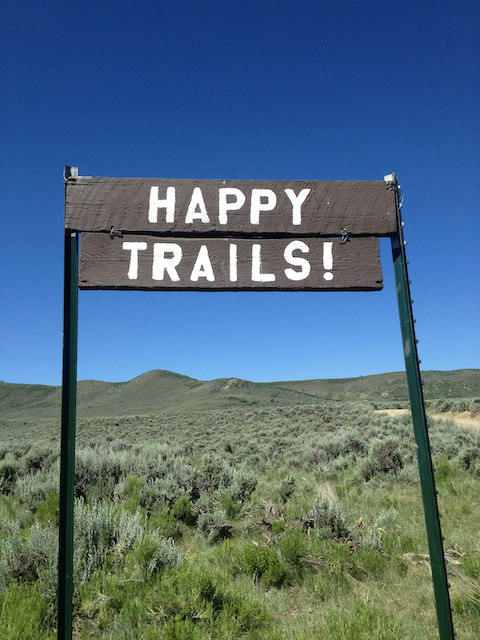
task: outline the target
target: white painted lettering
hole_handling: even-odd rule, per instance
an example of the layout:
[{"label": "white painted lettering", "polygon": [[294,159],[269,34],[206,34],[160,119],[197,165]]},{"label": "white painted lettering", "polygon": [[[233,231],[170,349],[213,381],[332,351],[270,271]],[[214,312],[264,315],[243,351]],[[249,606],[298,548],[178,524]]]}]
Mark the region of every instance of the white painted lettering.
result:
[{"label": "white painted lettering", "polygon": [[259,215],[261,211],[270,211],[275,208],[277,200],[276,194],[271,189],[252,189],[251,199],[250,218],[251,224],[259,225]]},{"label": "white painted lettering", "polygon": [[261,244],[252,244],[252,281],[257,282],[271,282],[276,280],[275,275],[261,272],[262,267],[261,252]]},{"label": "white painted lettering", "polygon": [[293,206],[292,215],[292,225],[301,225],[301,207],[311,190],[312,189],[302,189],[297,197],[293,189],[285,189],[285,193],[290,200]]},{"label": "white painted lettering", "polygon": [[237,281],[237,244],[229,244],[229,254],[230,276],[230,281],[233,282]]},{"label": "white painted lettering", "polygon": [[333,242],[323,242],[323,266],[326,271],[323,276],[325,280],[330,281],[332,280],[334,276],[331,272],[333,268]]},{"label": "white painted lettering", "polygon": [[[210,221],[209,216],[208,216],[201,189],[199,187],[195,187],[193,191],[190,203],[187,212],[185,223],[190,224],[196,219],[200,219],[202,223],[209,223]],[[199,209],[197,212],[197,208]]]},{"label": "white painted lettering", "polygon": [[201,277],[205,277],[209,282],[213,282],[215,279],[211,263],[206,245],[202,245],[200,249],[193,269],[190,278],[191,281],[197,281]]},{"label": "white painted lettering", "polygon": [[293,251],[298,250],[304,253],[309,253],[309,248],[307,244],[301,241],[291,241],[284,250],[284,257],[287,263],[301,268],[300,272],[290,268],[285,269],[284,271],[287,278],[293,281],[299,281],[307,278],[310,273],[311,267],[309,261],[305,258],[293,256]]},{"label": "white painted lettering", "polygon": [[[176,269],[182,258],[182,249],[178,244],[170,243],[154,243],[154,250],[152,272],[152,280],[163,280],[166,271],[172,281],[176,282],[180,281],[180,278],[176,270]],[[170,257],[166,257],[166,254],[174,254]]]},{"label": "white painted lettering", "polygon": [[[245,196],[241,190],[236,188],[219,188],[219,224],[227,224],[228,220],[228,216],[227,215],[228,211],[234,211],[240,209],[244,204],[246,199]],[[228,196],[235,198],[235,200],[228,202]]]},{"label": "white painted lettering", "polygon": [[123,250],[131,250],[130,262],[128,274],[128,279],[138,279],[138,251],[147,249],[147,242],[123,242]]},{"label": "white painted lettering", "polygon": [[160,200],[158,195],[159,189],[158,187],[152,187],[150,191],[149,211],[148,220],[151,223],[157,223],[158,219],[158,208],[166,208],[166,223],[174,223],[175,205],[176,198],[175,191],[175,187],[168,187],[166,190],[166,199]]}]

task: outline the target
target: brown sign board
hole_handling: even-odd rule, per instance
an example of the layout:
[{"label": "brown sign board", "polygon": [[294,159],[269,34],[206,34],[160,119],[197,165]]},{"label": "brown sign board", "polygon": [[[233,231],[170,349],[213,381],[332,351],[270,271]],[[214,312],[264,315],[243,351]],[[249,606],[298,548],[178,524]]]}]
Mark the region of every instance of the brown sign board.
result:
[{"label": "brown sign board", "polygon": [[342,244],[340,239],[312,238],[255,239],[219,238],[164,238],[140,235],[111,236],[104,233],[81,233],[79,289],[156,290],[229,290],[238,291],[253,290],[312,291],[329,290],[370,291],[383,289],[378,237],[352,238]]},{"label": "brown sign board", "polygon": [[396,211],[395,192],[383,181],[273,181],[116,178],[80,177],[66,181],[65,225],[67,230],[85,232],[104,232],[112,229],[134,233],[156,235],[226,235],[255,236],[263,235],[280,236],[340,236],[343,226],[351,236],[392,236],[396,231]]}]

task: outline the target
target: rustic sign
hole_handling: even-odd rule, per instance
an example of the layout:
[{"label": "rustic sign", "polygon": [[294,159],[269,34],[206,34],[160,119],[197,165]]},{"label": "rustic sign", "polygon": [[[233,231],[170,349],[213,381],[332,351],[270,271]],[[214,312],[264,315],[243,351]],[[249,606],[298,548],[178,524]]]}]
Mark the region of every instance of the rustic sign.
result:
[{"label": "rustic sign", "polygon": [[[58,638],[70,638],[72,632],[74,473],[74,453],[76,413],[78,296],[77,285],[82,289],[207,290],[300,290],[381,290],[382,281],[378,236],[391,236],[393,260],[401,328],[423,499],[440,636],[449,640],[454,636],[447,576],[431,455],[416,343],[401,217],[400,190],[395,173],[385,176],[384,182],[268,182],[90,178],[78,177],[78,168],[65,167],[65,247],[64,350],[62,392],[62,422],[58,583]],[[81,249],[79,266],[77,232],[81,232]]]},{"label": "rustic sign", "polygon": [[396,215],[395,192],[383,181],[272,181],[149,179],[129,178],[94,178],[80,177],[66,181],[65,225],[67,230],[97,232],[115,230],[154,235],[201,234],[257,236],[267,234],[275,236],[296,235],[339,236],[343,226],[351,235],[378,236],[393,236],[396,231]]},{"label": "rustic sign", "polygon": [[103,233],[82,233],[81,240],[79,285],[80,289],[209,290],[361,290],[381,290],[383,286],[378,239],[373,237],[348,239],[343,245],[340,239],[304,238],[300,239],[170,238],[136,235],[113,236]]}]

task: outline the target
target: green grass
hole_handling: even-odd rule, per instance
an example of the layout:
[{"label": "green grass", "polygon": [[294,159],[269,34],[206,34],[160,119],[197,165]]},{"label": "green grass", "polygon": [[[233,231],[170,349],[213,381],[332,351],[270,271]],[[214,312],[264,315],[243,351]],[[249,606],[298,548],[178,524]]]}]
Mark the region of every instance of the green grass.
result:
[{"label": "green grass", "polygon": [[[76,638],[226,638],[246,638],[268,640],[327,638],[429,639],[438,635],[432,584],[425,555],[428,551],[410,416],[394,418],[373,413],[365,404],[327,404],[190,412],[160,418],[154,415],[90,420],[80,424],[77,444],[74,567],[75,592],[74,625]],[[58,444],[32,432],[15,440],[8,429],[0,432],[0,462],[4,480],[0,497],[0,636],[8,638],[55,638],[55,609],[58,508]],[[430,426],[455,623],[459,638],[476,639],[480,632],[480,562],[477,508],[480,474],[474,460],[480,457],[479,434],[434,420]]]},{"label": "green grass", "polygon": [[54,621],[41,595],[41,589],[38,583],[29,584],[13,583],[7,590],[0,594],[0,635],[3,640],[17,640],[21,638],[27,640],[46,640],[56,638],[56,634],[52,629]]}]

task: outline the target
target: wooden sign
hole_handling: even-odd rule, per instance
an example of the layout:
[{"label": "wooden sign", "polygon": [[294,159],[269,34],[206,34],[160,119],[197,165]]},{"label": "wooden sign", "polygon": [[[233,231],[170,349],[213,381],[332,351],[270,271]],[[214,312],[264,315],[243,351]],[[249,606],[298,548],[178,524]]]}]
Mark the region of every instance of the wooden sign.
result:
[{"label": "wooden sign", "polygon": [[122,237],[101,233],[82,233],[81,240],[79,283],[80,289],[207,290],[331,290],[381,290],[383,286],[378,239],[373,237],[353,238],[342,244],[340,239],[304,238],[263,239],[211,238],[165,238],[127,234]]},{"label": "wooden sign", "polygon": [[340,236],[343,226],[351,235],[370,236],[392,236],[396,231],[396,209],[395,192],[383,181],[269,181],[94,178],[80,177],[66,181],[65,225],[67,230],[98,232],[116,230],[142,234],[173,235],[194,234],[258,236],[268,234],[274,236],[314,235],[319,236]]}]

